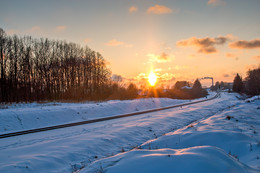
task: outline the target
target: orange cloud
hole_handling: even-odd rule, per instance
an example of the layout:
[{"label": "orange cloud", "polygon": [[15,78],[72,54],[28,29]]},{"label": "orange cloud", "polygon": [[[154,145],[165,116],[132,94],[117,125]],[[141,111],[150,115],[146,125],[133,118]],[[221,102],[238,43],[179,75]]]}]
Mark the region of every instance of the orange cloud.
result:
[{"label": "orange cloud", "polygon": [[30,30],[29,28],[29,32],[38,32],[42,29],[38,26],[33,26]]},{"label": "orange cloud", "polygon": [[256,56],[255,56],[252,58],[260,59],[260,55]]},{"label": "orange cloud", "polygon": [[208,3],[210,5],[216,6],[219,5],[225,5],[226,4],[225,1],[221,0],[209,0]]},{"label": "orange cloud", "polygon": [[126,42],[122,42],[114,39],[112,40],[111,40],[105,44],[108,46],[114,47],[119,46],[123,46],[129,48],[133,47],[133,45],[125,43]]},{"label": "orange cloud", "polygon": [[235,58],[233,59],[238,60],[239,59],[237,54],[231,53],[226,53],[226,57],[231,58]]},{"label": "orange cloud", "polygon": [[158,68],[153,71],[158,72],[163,71],[163,69],[162,68]]},{"label": "orange cloud", "polygon": [[84,38],[84,43],[86,44],[92,41],[91,39],[86,38],[85,40]]},{"label": "orange cloud", "polygon": [[179,47],[195,47],[197,48],[199,53],[206,53],[204,54],[216,53],[217,51],[215,45],[221,45],[225,43],[229,40],[231,36],[229,35],[227,36],[221,36],[214,38],[207,37],[205,38],[200,38],[192,37],[186,40],[182,40],[177,42],[176,45]]},{"label": "orange cloud", "polygon": [[122,45],[125,43],[115,40],[114,38],[114,40],[110,40],[110,41],[106,43],[106,45],[110,46],[114,46],[112,47]]},{"label": "orange cloud", "polygon": [[141,73],[139,74],[135,77],[133,78],[136,80],[146,80],[148,77],[149,76],[144,73]]},{"label": "orange cloud", "polygon": [[9,29],[11,30],[7,30],[6,32],[8,35],[12,35],[16,33],[18,33],[18,31],[13,29]]},{"label": "orange cloud", "polygon": [[154,62],[161,63],[165,63],[171,61],[171,59],[169,55],[163,52],[161,55],[149,54],[146,55],[149,57],[149,62],[152,62],[150,63]]},{"label": "orange cloud", "polygon": [[163,74],[158,76],[158,77],[160,81],[165,81],[163,82],[167,81],[170,82],[175,80],[176,79],[176,75],[172,73],[165,73]]},{"label": "orange cloud", "polygon": [[147,9],[147,13],[150,14],[150,13],[155,14],[166,14],[174,12],[173,11],[173,10],[165,6],[157,5],[150,7]]},{"label": "orange cloud", "polygon": [[58,31],[62,31],[66,29],[68,27],[64,26],[57,26],[56,29]]},{"label": "orange cloud", "polygon": [[235,42],[230,43],[229,46],[230,48],[241,49],[253,49],[258,48],[259,50],[260,46],[260,39],[256,39],[248,41],[244,40],[240,40]]},{"label": "orange cloud", "polygon": [[227,78],[231,76],[228,74],[223,74],[223,77]]},{"label": "orange cloud", "polygon": [[137,7],[133,6],[131,6],[128,11],[131,13],[136,12],[138,10]]}]

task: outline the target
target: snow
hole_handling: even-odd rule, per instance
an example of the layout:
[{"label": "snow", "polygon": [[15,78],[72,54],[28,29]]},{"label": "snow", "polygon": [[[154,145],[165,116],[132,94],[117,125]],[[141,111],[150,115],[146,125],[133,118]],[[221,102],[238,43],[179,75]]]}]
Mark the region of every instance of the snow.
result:
[{"label": "snow", "polygon": [[245,100],[246,102],[250,102],[255,100],[259,100],[260,99],[260,95],[255,95],[257,96],[254,96]]},{"label": "snow", "polygon": [[[145,99],[140,99],[120,101],[121,100],[114,100],[105,102],[101,102],[71,103],[60,103],[56,102],[39,104],[41,103],[19,104],[5,105],[4,109],[0,109],[0,133],[5,133],[17,131],[37,128],[61,124],[76,122],[100,118],[110,116],[140,111],[157,108],[189,102],[191,100],[181,100],[165,98],[149,98]],[[212,95],[215,93],[211,93],[211,97]]]},{"label": "snow", "polygon": [[[221,172],[228,172],[225,170],[231,170],[235,172],[259,172],[259,140],[260,129],[259,122],[259,99],[248,103],[236,98],[237,94],[222,93],[221,97],[207,102],[151,113],[144,114],[136,116],[96,123],[49,131],[2,139],[0,139],[0,172],[90,172],[101,169],[112,172],[119,172],[125,168],[132,167],[133,172],[150,172],[145,170],[152,166],[154,170],[159,169],[157,172],[163,172],[163,170],[175,168],[195,172],[194,169],[203,172],[209,172],[205,170],[218,170]],[[33,112],[46,117],[41,120],[41,126],[49,123],[50,119],[45,114],[49,109],[49,112],[59,112],[50,115],[65,117],[62,121],[75,121],[81,119],[81,114],[77,115],[71,114],[72,119],[66,118],[68,110],[74,113],[78,111],[82,112],[87,106],[86,111],[93,109],[99,112],[94,115],[101,116],[108,116],[125,112],[130,110],[151,108],[150,104],[164,106],[171,103],[190,102],[183,100],[171,100],[167,101],[150,99],[150,101],[143,100],[121,101],[113,101],[102,103],[84,103],[76,104],[62,103],[58,106],[48,105],[44,106],[38,105],[31,105],[11,106],[7,109],[0,110],[1,116],[7,117],[2,111],[19,112]],[[85,114],[86,118],[97,118],[92,114]],[[125,105],[125,107],[116,110],[118,105]],[[19,126],[8,130],[17,130]],[[36,122],[32,117],[31,123]],[[34,117],[32,113],[27,116]],[[142,149],[136,149],[139,145]],[[229,114],[230,120],[226,119]],[[25,116],[20,115],[21,119]],[[55,122],[51,124],[58,123],[55,119]],[[188,162],[190,165],[186,166]]]},{"label": "snow", "polygon": [[206,172],[214,173],[225,172],[234,172],[238,173],[247,172],[250,168],[242,164],[235,159],[231,157],[222,150],[218,148],[210,146],[201,146],[197,147],[194,147],[182,149],[166,149],[168,148],[153,150],[135,150],[128,152],[124,154],[119,154],[113,157],[110,157],[102,160],[102,164],[95,164],[96,168],[92,165],[80,172],[85,173],[102,171],[108,173],[120,173],[124,172],[135,173],[143,173],[147,172],[152,173],[164,172],[162,173],[179,172],[199,172],[197,173]]},{"label": "snow", "polygon": [[184,86],[180,89],[191,89],[193,88],[188,86]]},{"label": "snow", "polygon": [[250,104],[241,101],[241,103],[213,116],[201,120],[193,123],[185,127],[166,134],[156,139],[149,140],[136,149],[128,152],[111,157],[99,160],[93,163],[82,171],[83,173],[88,172],[92,172],[99,171],[101,167],[106,172],[110,173],[127,172],[260,172],[260,109],[257,107],[260,105],[260,101],[252,98]]}]

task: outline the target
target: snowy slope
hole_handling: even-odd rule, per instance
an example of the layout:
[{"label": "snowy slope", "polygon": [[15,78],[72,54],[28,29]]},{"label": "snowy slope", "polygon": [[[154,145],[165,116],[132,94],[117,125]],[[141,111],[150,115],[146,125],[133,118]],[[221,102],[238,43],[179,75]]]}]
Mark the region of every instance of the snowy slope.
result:
[{"label": "snowy slope", "polygon": [[49,131],[8,138],[4,139],[0,139],[0,172],[40,172],[72,172],[87,166],[94,161],[103,158],[120,153],[122,149],[128,151],[148,140],[150,140],[172,131],[183,127],[199,119],[211,116],[241,102],[237,99],[235,94],[226,94],[222,93],[221,97],[210,101],[192,105],[151,113],[144,114],[136,116],[96,123]]},{"label": "snowy slope", "polygon": [[222,150],[218,148],[210,146],[200,146],[198,147],[193,147],[182,149],[166,149],[168,148],[153,150],[135,150],[128,152],[124,154],[119,154],[113,157],[107,158],[102,160],[102,162],[96,162],[95,164],[96,168],[92,165],[80,172],[88,173],[95,172],[118,173],[170,173],[175,172],[194,173],[224,173],[228,172],[241,173],[248,172],[249,168],[245,165],[242,164],[235,159],[231,157]]},{"label": "snowy slope", "polygon": [[[5,106],[5,109],[0,109],[0,133],[6,133],[16,131],[31,129],[49,126],[68,123],[81,121],[94,119],[104,117],[122,114],[134,112],[162,107],[189,102],[191,100],[182,100],[163,98],[149,98],[145,99],[140,99],[120,101],[121,100],[116,100],[104,102],[100,102],[94,103],[95,102],[77,103],[47,103],[41,104],[37,103],[25,104],[16,104]],[[210,96],[212,96],[216,93],[210,93]]]},{"label": "snowy slope", "polygon": [[257,97],[244,101],[229,109],[215,115],[193,123],[185,127],[166,134],[156,139],[150,140],[142,145],[137,149],[111,157],[99,160],[86,167],[82,172],[90,172],[103,171],[108,173],[131,172],[150,172],[148,173],[157,172],[260,172],[260,100],[254,99]]}]

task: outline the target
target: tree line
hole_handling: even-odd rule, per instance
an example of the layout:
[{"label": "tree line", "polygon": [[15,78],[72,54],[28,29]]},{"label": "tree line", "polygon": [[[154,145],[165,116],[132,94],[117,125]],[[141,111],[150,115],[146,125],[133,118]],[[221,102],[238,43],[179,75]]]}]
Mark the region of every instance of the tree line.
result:
[{"label": "tree line", "polygon": [[45,100],[81,100],[102,99],[109,96],[110,92],[108,87],[110,80],[110,71],[106,66],[106,62],[100,53],[94,51],[87,47],[84,48],[77,44],[64,41],[60,41],[50,40],[46,38],[35,39],[30,36],[18,37],[17,35],[7,36],[4,30],[0,28],[0,102],[42,101]]},{"label": "tree line", "polygon": [[194,99],[198,98],[205,97],[209,94],[208,93],[205,89],[203,89],[199,79],[196,79],[193,84],[187,81],[176,81],[176,82],[172,88],[168,89],[159,88],[155,89],[152,89],[148,91],[148,96],[159,97],[166,97],[176,99]]},{"label": "tree line", "polygon": [[256,95],[260,95],[260,67],[258,67],[258,68],[250,70],[248,70],[247,75],[243,81],[242,77],[238,74],[236,75],[233,82],[233,91],[236,92],[241,93],[245,93],[252,96]]}]

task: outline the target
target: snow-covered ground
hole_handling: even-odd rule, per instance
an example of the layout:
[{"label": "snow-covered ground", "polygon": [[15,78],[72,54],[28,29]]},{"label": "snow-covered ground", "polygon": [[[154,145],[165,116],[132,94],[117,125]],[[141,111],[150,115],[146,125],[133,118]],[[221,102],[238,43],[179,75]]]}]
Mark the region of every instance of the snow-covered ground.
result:
[{"label": "snow-covered ground", "polygon": [[[171,149],[167,148],[152,150],[135,150],[123,154],[119,154],[113,157],[96,162],[82,171],[87,173],[94,172],[119,173],[163,173],[180,172],[189,173],[193,172],[204,173],[227,173],[231,172],[238,173],[247,172],[249,168],[230,157],[222,150],[218,148],[210,146],[199,146],[197,147],[191,147],[183,149]],[[92,169],[94,165],[96,168]]]},{"label": "snow-covered ground", "polygon": [[[56,102],[46,103],[16,104],[6,105],[2,105],[2,110],[0,106],[0,133],[5,133],[17,131],[37,128],[68,123],[88,120],[121,114],[129,113],[162,107],[179,104],[183,103],[190,102],[190,100],[182,100],[163,98],[148,98],[146,99],[140,99],[120,101],[121,100],[114,100],[105,102],[101,102],[71,103],[62,103]],[[209,97],[211,97],[216,93],[210,93]]]},{"label": "snow-covered ground", "polygon": [[166,134],[156,139],[151,140],[143,144],[137,149],[114,156],[96,161],[81,172],[88,172],[103,171],[108,173],[131,172],[147,172],[151,173],[164,172],[260,172],[260,101],[257,96],[242,102],[236,106],[207,118],[193,123],[185,127]]},{"label": "snow-covered ground", "polygon": [[[151,113],[144,114],[136,116],[96,123],[20,136],[2,139],[0,139],[0,172],[71,172],[79,170],[83,172],[105,171],[118,172],[130,172],[132,168],[135,170],[131,172],[149,172],[149,165],[153,164],[153,171],[160,172],[172,168],[168,164],[180,166],[176,170],[181,169],[184,171],[194,170],[194,166],[204,164],[199,171],[206,172],[210,169],[217,170],[221,172],[227,170],[225,165],[231,165],[229,169],[236,172],[243,171],[258,171],[259,161],[259,126],[259,101],[257,100],[248,103],[237,99],[235,94],[222,93],[221,97],[207,102]],[[12,106],[7,109],[0,110],[1,116],[8,117],[1,111],[20,112],[33,112],[46,117],[42,119],[40,125],[42,126],[62,123],[97,118],[95,115],[100,116],[127,113],[134,111],[138,111],[151,108],[155,105],[165,106],[185,102],[184,100],[169,100],[166,105],[162,99],[158,99],[149,101],[143,100],[135,101],[112,101],[105,103],[98,103],[66,104],[51,106],[30,105]],[[248,146],[248,152],[244,148],[240,153],[236,153],[236,150],[228,150],[228,144],[233,145],[237,149]],[[47,115],[61,116],[53,124]],[[226,119],[227,111],[239,115],[230,114],[230,120]],[[20,126],[10,128],[5,131],[19,130]],[[217,138],[207,139],[208,133],[211,135],[215,134]],[[88,112],[95,108],[96,112],[83,114],[84,109]],[[28,122],[29,128],[38,127],[37,125],[32,125]],[[131,150],[141,145],[142,150]],[[185,164],[190,163],[191,168],[189,170]],[[32,118],[31,123],[33,124],[38,121]],[[34,113],[28,114],[28,117],[32,117]],[[24,126],[26,119],[21,120]],[[247,109],[242,112],[243,106]],[[246,117],[252,114],[251,119]],[[69,115],[74,118],[65,118]],[[60,113],[55,114],[55,109]],[[256,130],[251,132],[249,128]],[[236,139],[236,133],[240,134]],[[48,114],[48,112],[54,112],[53,114]],[[226,146],[227,148],[221,148],[221,146]],[[169,157],[174,160],[168,160]],[[167,146],[163,145],[168,142]],[[30,118],[26,120],[30,122]],[[23,129],[28,127],[23,126]],[[226,131],[230,133],[223,133]]]}]

